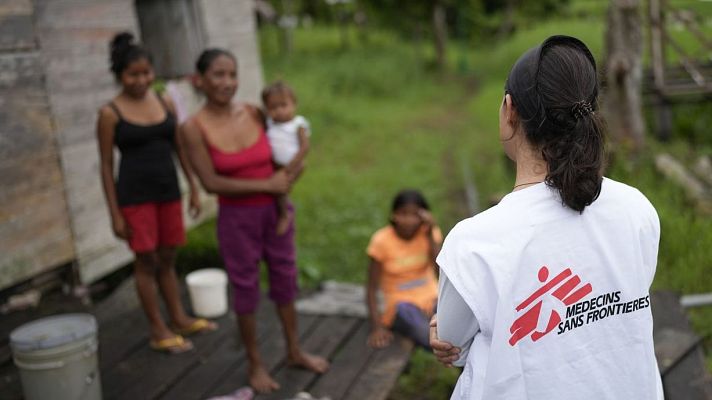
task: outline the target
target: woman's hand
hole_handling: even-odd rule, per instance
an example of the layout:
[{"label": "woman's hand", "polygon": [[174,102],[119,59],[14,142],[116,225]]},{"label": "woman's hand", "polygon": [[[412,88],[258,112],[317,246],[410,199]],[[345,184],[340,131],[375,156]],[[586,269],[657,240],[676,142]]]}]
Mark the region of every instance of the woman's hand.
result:
[{"label": "woman's hand", "polygon": [[368,339],[368,345],[374,348],[378,349],[383,348],[389,345],[393,339],[393,335],[391,331],[381,326],[372,329]]},{"label": "woman's hand", "polygon": [[131,232],[130,228],[123,217],[122,215],[117,215],[112,218],[112,228],[115,235],[117,237],[124,240],[128,240],[131,236]]},{"label": "woman's hand", "polygon": [[430,339],[429,341],[437,360],[449,368],[453,366],[452,363],[459,359],[460,349],[452,345],[451,343],[439,340],[437,334],[437,318],[434,314],[430,322]]},{"label": "woman's hand", "polygon": [[431,213],[427,210],[421,208],[418,213],[419,217],[420,216],[422,225],[428,232],[432,231],[432,229],[435,224],[434,218]]},{"label": "woman's hand", "polygon": [[291,180],[289,175],[287,171],[283,168],[275,172],[268,180],[268,192],[275,194],[284,194],[288,193],[291,187]]},{"label": "woman's hand", "polygon": [[190,191],[189,208],[189,214],[191,218],[196,219],[200,215],[201,211],[201,204],[199,192],[197,187],[193,186]]},{"label": "woman's hand", "polygon": [[304,162],[301,160],[294,160],[288,164],[284,169],[286,171],[290,181],[290,184],[294,183],[300,175],[304,168]]}]

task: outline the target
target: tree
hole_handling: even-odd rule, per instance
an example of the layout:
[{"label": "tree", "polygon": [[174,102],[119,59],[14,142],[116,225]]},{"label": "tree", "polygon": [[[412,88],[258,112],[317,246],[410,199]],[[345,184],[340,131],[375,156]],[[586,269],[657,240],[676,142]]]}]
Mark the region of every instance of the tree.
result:
[{"label": "tree", "polygon": [[635,152],[640,151],[644,144],[644,123],[642,115],[641,89],[642,73],[642,55],[643,43],[639,0],[610,0],[607,18],[607,30],[605,39],[606,55],[605,67],[606,75],[605,102],[604,111],[612,138],[620,145],[630,148]]},{"label": "tree", "polygon": [[448,30],[446,16],[446,10],[442,0],[434,0],[432,6],[433,35],[436,53],[436,61],[438,66],[441,70],[445,68],[446,63],[447,34]]}]

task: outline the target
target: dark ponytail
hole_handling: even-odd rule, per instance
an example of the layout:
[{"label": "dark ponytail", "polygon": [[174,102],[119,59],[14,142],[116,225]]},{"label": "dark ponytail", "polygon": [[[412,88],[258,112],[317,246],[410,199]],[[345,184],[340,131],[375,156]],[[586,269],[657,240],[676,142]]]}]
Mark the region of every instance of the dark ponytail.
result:
[{"label": "dark ponytail", "polygon": [[129,64],[137,60],[145,58],[152,64],[152,58],[150,53],[142,47],[134,43],[134,36],[128,32],[123,32],[116,35],[110,43],[110,69],[115,76],[117,80],[119,80],[123,71],[127,68]]},{"label": "dark ponytail", "polygon": [[522,122],[528,141],[537,147],[548,166],[546,184],[558,189],[563,203],[571,209],[581,212],[596,200],[600,193],[604,160],[604,144],[603,123],[598,112],[598,84],[595,60],[587,47],[580,40],[567,36],[553,36],[546,40],[542,45],[527,52],[517,62],[508,76],[506,90],[511,96],[516,110]]},{"label": "dark ponytail", "polygon": [[201,75],[206,73],[213,61],[220,56],[226,56],[232,59],[237,66],[237,62],[236,58],[230,51],[219,48],[211,48],[203,51],[199,56],[196,62],[196,69]]}]

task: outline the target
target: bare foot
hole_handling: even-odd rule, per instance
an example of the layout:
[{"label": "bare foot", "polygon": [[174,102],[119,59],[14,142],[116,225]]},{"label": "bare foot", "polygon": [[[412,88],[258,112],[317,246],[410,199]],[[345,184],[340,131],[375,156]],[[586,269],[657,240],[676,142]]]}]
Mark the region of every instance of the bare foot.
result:
[{"label": "bare foot", "polygon": [[263,394],[270,393],[280,388],[280,385],[269,375],[268,371],[261,366],[259,366],[254,368],[250,367],[249,376],[249,383],[252,388],[257,392]]},{"label": "bare foot", "polygon": [[329,368],[329,362],[325,359],[321,357],[307,353],[303,351],[300,351],[294,355],[289,355],[288,362],[290,366],[303,368],[319,374],[325,373]]},{"label": "bare foot", "polygon": [[276,231],[279,236],[284,235],[287,231],[289,228],[292,217],[291,213],[287,212],[286,212],[279,214],[278,220],[276,226]]}]

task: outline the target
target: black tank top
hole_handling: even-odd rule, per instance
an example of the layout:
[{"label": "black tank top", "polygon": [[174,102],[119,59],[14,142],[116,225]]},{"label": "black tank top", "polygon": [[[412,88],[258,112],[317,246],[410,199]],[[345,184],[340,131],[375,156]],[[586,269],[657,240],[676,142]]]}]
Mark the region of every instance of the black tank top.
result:
[{"label": "black tank top", "polygon": [[175,117],[168,109],[162,98],[157,96],[166,113],[166,118],[160,123],[148,125],[135,124],[125,120],[117,107],[113,102],[109,104],[119,119],[115,127],[114,141],[121,153],[118,177],[116,187],[118,205],[123,206],[132,205],[149,202],[161,202],[177,200],[181,198],[178,182],[177,174],[173,159],[175,144],[174,140],[176,125]]}]

